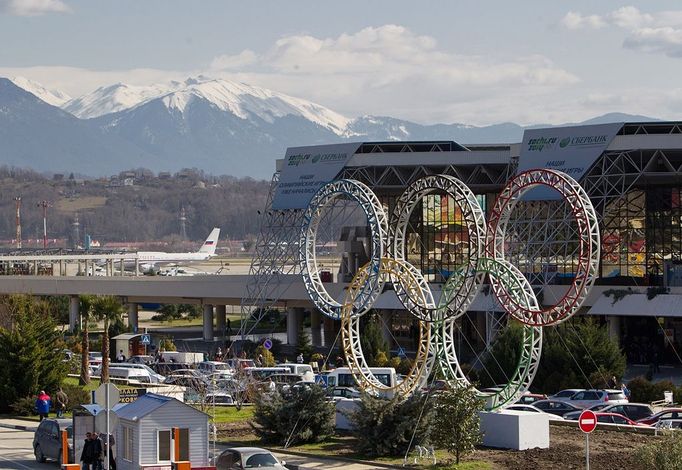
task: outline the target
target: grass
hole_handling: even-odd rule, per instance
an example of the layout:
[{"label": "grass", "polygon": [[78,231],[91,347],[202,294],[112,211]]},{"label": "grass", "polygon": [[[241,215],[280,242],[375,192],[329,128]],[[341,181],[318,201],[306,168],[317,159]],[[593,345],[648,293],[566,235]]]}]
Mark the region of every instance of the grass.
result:
[{"label": "grass", "polygon": [[57,210],[65,212],[74,212],[101,207],[106,204],[107,198],[103,196],[84,196],[86,197],[72,198],[66,198],[59,200],[56,204]]},{"label": "grass", "polygon": [[[239,410],[233,406],[215,406],[215,423],[231,423],[243,421],[251,421],[254,413],[254,407],[251,406],[243,407]],[[213,410],[210,406],[206,411],[209,416],[213,416]]]}]

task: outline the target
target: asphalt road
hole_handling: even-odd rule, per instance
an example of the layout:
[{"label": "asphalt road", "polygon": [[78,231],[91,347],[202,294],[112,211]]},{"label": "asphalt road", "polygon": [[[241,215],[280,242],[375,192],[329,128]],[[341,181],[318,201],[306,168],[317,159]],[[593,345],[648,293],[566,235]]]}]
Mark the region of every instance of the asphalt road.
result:
[{"label": "asphalt road", "polygon": [[36,469],[40,469],[59,470],[56,462],[37,463],[33,454],[32,448],[33,432],[16,430],[5,428],[0,428],[0,469],[15,469],[19,470]]}]

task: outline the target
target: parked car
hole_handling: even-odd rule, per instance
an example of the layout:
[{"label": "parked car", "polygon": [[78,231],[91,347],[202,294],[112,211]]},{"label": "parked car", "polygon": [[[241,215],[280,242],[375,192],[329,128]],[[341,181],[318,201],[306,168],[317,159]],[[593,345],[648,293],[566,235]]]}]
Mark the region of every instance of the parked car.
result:
[{"label": "parked car", "polygon": [[[153,383],[163,383],[165,376],[157,373],[151,368],[145,364],[123,362],[125,363],[110,363],[110,376],[112,369],[134,369],[140,372],[134,374],[136,377],[141,376],[147,377],[139,381]],[[97,375],[101,375],[101,365],[97,370]],[[126,378],[124,373],[123,375],[120,374],[116,377]]]},{"label": "parked car", "polygon": [[544,400],[548,398],[546,395],[542,394],[524,393],[516,402],[517,404],[530,405],[537,401]]},{"label": "parked car", "polygon": [[584,390],[576,393],[569,398],[562,400],[579,408],[585,409],[595,405],[603,403],[614,404],[627,404],[628,400],[623,391],[613,389],[611,390]]},{"label": "parked car", "polygon": [[158,373],[165,376],[175,373],[175,371],[187,369],[192,369],[192,365],[188,363],[176,362],[161,362],[153,364],[153,369]]},{"label": "parked car", "polygon": [[662,419],[658,421],[652,426],[655,426],[657,430],[673,430],[682,429],[682,419]]},{"label": "parked car", "polygon": [[563,421],[564,419],[563,417],[558,415],[546,412],[532,405],[524,404],[515,404],[505,408],[506,410],[521,411],[531,412],[536,413],[540,413],[548,416],[548,419],[551,421],[555,420],[556,421]]},{"label": "parked car", "polygon": [[620,414],[614,413],[598,412],[594,414],[597,416],[597,423],[614,424],[626,425],[637,426],[649,426],[644,424],[636,422]]},{"label": "parked car", "polygon": [[134,355],[127,360],[128,363],[149,365],[153,363],[154,361],[154,357],[150,355]]},{"label": "parked car", "polygon": [[651,425],[656,424],[658,421],[663,420],[673,419],[674,420],[678,419],[682,419],[682,408],[667,408],[656,413],[649,417],[638,420],[641,423]]},{"label": "parked car", "polygon": [[578,411],[580,409],[570,404],[560,400],[555,400],[549,399],[547,400],[541,400],[534,403],[533,402],[533,406],[545,412],[553,414],[559,416],[563,416],[567,413],[574,411]]},{"label": "parked car", "polygon": [[216,461],[216,470],[240,470],[250,468],[257,468],[261,470],[280,470],[285,468],[286,462],[280,461],[269,451],[265,449],[249,447],[236,447],[227,449],[220,454]]},{"label": "parked car", "polygon": [[335,387],[328,391],[328,395],[334,399],[339,398],[361,398],[361,393],[357,389],[350,387]]},{"label": "parked car", "polygon": [[208,393],[205,397],[205,403],[218,406],[225,406],[234,405],[234,401],[230,393],[223,392],[217,391]]},{"label": "parked car", "polygon": [[33,443],[34,454],[37,462],[42,463],[49,459],[57,461],[60,469],[62,464],[62,452],[61,431],[66,429],[67,433],[69,450],[69,462],[73,462],[73,453],[72,440],[73,434],[72,421],[67,419],[48,419],[41,421],[34,434]]},{"label": "parked car", "polygon": [[[616,413],[624,416],[634,421],[637,421],[649,417],[653,415],[653,411],[648,404],[635,403],[621,404],[609,404],[609,402],[604,402],[589,408],[591,411],[607,413]],[[581,411],[576,412],[568,413],[563,417],[568,420],[578,420]]]},{"label": "parked car", "polygon": [[548,399],[565,399],[569,398],[577,393],[586,390],[584,389],[580,389],[577,388],[573,389],[565,389],[560,391],[555,394],[549,396]]}]

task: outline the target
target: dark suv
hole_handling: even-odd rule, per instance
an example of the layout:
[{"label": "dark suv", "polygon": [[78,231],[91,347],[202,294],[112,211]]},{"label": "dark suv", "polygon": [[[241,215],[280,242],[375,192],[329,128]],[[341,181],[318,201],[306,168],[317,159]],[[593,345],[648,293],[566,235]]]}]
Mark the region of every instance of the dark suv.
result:
[{"label": "dark suv", "polygon": [[57,460],[60,468],[62,464],[61,443],[61,430],[67,430],[69,450],[69,461],[73,463],[73,448],[71,443],[73,436],[71,420],[65,419],[44,419],[39,425],[34,435],[33,444],[34,454],[37,462],[43,463],[47,459]]}]

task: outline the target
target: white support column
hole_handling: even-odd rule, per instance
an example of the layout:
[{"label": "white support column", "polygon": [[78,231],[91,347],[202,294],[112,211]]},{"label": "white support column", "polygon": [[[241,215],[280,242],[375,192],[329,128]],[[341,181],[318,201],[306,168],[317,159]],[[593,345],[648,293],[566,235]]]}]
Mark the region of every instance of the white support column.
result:
[{"label": "white support column", "polygon": [[322,346],[321,317],[321,313],[315,307],[311,311],[311,340],[313,347],[318,347]]},{"label": "white support column", "polygon": [[392,312],[389,310],[382,310],[380,314],[381,318],[380,321],[380,325],[383,338],[386,342],[389,348],[389,350],[393,348],[395,344],[392,333],[391,328],[391,322]]},{"label": "white support column", "polygon": [[128,326],[131,327],[133,332],[137,334],[138,328],[138,315],[139,307],[137,303],[128,303]]},{"label": "white support column", "polygon": [[287,344],[292,345],[298,345],[297,339],[298,331],[302,323],[304,314],[303,309],[299,308],[287,308]]},{"label": "white support column", "polygon": [[213,305],[207,304],[203,306],[203,341],[213,341],[214,337],[213,332]]},{"label": "white support column", "polygon": [[226,334],[226,305],[216,305],[215,309],[216,319],[216,328],[218,332],[218,336],[224,339]]},{"label": "white support column", "polygon": [[79,295],[71,295],[69,301],[69,331],[73,332],[78,324],[79,320]]},{"label": "white support column", "polygon": [[620,316],[607,316],[608,327],[608,331],[609,337],[613,340],[620,346],[621,326],[621,320]]}]

